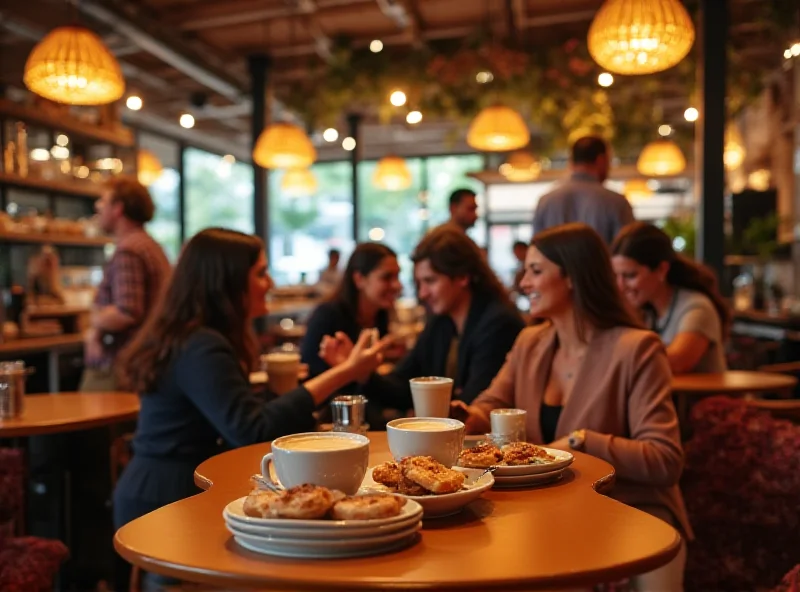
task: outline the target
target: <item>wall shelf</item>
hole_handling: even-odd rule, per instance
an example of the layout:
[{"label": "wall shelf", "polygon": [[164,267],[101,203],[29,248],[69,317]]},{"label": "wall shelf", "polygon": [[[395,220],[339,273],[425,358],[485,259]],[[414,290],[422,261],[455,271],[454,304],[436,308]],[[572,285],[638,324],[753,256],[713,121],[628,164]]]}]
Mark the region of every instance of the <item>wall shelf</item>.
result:
[{"label": "wall shelf", "polygon": [[48,111],[19,104],[7,99],[0,99],[0,115],[47,127],[82,138],[126,148],[134,146],[134,136],[131,130],[121,126],[117,128],[110,128],[98,127],[69,115],[54,114]]},{"label": "wall shelf", "polygon": [[6,232],[0,231],[0,243],[25,243],[40,244],[47,243],[60,246],[102,247],[113,242],[109,237],[89,237],[78,235],[74,235],[47,233],[26,233]]},{"label": "wall shelf", "polygon": [[33,177],[21,177],[15,174],[0,172],[0,185],[10,186],[22,189],[27,189],[51,192],[75,197],[79,197],[94,200],[100,197],[102,190],[102,185],[97,183],[63,180],[52,180]]}]

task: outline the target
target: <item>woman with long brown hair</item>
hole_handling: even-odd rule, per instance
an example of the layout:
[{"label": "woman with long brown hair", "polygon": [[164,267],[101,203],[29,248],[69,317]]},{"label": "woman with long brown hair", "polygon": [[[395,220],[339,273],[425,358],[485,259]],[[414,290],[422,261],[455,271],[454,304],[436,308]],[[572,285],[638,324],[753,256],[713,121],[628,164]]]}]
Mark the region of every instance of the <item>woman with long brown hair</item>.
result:
[{"label": "woman with long brown hair", "polygon": [[730,310],[718,290],[716,278],[711,270],[675,252],[670,237],[658,227],[642,222],[634,222],[624,227],[611,245],[612,262],[620,289],[632,305],[642,310],[647,326],[659,334],[667,347],[667,354],[673,373],[680,374],[695,372],[722,372],[727,369],[724,343],[730,322]]},{"label": "woman with long brown hair", "polygon": [[[445,225],[434,229],[422,239],[412,254],[419,299],[427,306],[431,315],[415,346],[386,377],[373,374],[363,389],[366,394],[398,409],[411,408],[409,379],[421,376],[445,376],[454,380],[454,397],[469,403],[487,387],[502,365],[506,355],[524,324],[509,298],[507,291],[487,263],[479,247],[462,232]],[[339,331],[322,339],[320,355],[333,367],[347,358],[353,341]]]},{"label": "woman with long brown hair", "polygon": [[[495,408],[518,408],[527,410],[527,440],[566,450],[577,450],[602,458],[614,466],[617,481],[610,496],[650,513],[676,526],[688,536],[692,535],[678,485],[683,459],[677,416],[671,397],[671,375],[664,348],[656,334],[642,330],[616,287],[608,250],[599,235],[584,223],[562,225],[536,234],[528,250],[522,286],[531,303],[531,315],[546,321],[521,332],[502,369],[486,391],[469,406],[453,402],[453,415],[464,418],[471,433],[489,432],[489,413]],[[682,591],[683,552],[668,566],[634,579],[637,590]]]},{"label": "woman with long brown hair", "polygon": [[192,472],[200,462],[229,448],[268,441],[284,434],[312,430],[315,423],[312,412],[343,384],[363,379],[380,364],[383,342],[368,348],[368,335],[365,331],[345,363],[314,378],[292,391],[270,401],[254,393],[248,379],[259,355],[250,321],[267,313],[265,297],[272,285],[261,239],[228,229],[212,228],[199,232],[186,245],[157,308],[124,354],[119,367],[129,388],[141,394],[141,409],[133,442],[134,456],[118,481],[114,494],[114,519],[116,527],[167,504],[197,493]]}]

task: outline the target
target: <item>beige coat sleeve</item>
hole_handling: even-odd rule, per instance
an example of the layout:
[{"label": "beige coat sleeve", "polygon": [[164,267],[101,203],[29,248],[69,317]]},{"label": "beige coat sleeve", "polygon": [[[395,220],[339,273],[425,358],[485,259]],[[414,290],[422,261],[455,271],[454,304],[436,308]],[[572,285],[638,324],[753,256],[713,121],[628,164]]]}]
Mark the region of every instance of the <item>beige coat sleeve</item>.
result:
[{"label": "beige coat sleeve", "polygon": [[656,335],[649,335],[640,341],[631,356],[628,377],[628,427],[629,437],[622,437],[590,431],[586,433],[585,451],[614,465],[618,478],[659,487],[675,485],[681,476],[683,458],[677,414],[672,401],[670,368],[664,347]]}]

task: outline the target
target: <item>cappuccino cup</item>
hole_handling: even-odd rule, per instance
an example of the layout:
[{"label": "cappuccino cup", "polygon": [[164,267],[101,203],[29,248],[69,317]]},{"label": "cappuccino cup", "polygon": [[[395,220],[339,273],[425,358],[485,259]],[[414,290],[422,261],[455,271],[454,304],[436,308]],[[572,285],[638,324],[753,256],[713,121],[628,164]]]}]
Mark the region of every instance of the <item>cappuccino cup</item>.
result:
[{"label": "cappuccino cup", "polygon": [[436,417],[447,418],[450,414],[450,403],[453,387],[453,379],[444,377],[418,377],[410,380],[410,385],[414,410],[414,414],[419,417]]},{"label": "cappuccino cup", "polygon": [[296,388],[299,384],[298,376],[301,362],[301,358],[299,353],[291,351],[276,351],[264,355],[262,358],[263,365],[268,377],[269,389],[277,395],[282,395]]},{"label": "cappuccino cup", "polygon": [[408,456],[429,456],[448,467],[455,465],[463,446],[465,427],[462,422],[454,419],[434,417],[398,418],[387,423],[387,436],[390,452],[397,461]]},{"label": "cappuccino cup", "polygon": [[304,484],[311,484],[338,490],[349,495],[355,494],[361,485],[367,470],[369,458],[369,438],[359,434],[335,432],[310,432],[284,436],[273,441],[271,451],[261,459],[261,474],[275,484],[270,472],[270,466],[274,467],[278,479],[283,487],[288,488]]}]

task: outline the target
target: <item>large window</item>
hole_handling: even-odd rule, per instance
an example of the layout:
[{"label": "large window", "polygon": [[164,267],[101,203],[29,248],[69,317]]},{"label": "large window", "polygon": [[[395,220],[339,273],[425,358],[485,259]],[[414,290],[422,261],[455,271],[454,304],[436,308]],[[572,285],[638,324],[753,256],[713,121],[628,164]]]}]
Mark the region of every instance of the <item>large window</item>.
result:
[{"label": "large window", "polygon": [[139,136],[139,145],[140,149],[148,150],[158,159],[162,167],[162,172],[148,187],[156,207],[154,218],[147,226],[148,231],[156,241],[160,243],[170,260],[174,263],[177,258],[180,249],[179,188],[180,182],[179,165],[180,151],[178,143],[172,140],[143,132]]},{"label": "large window", "polygon": [[[433,225],[444,223],[449,217],[449,196],[455,189],[464,188],[471,189],[480,195],[483,191],[483,184],[475,179],[468,177],[467,173],[480,171],[483,167],[483,158],[479,155],[432,156],[426,159],[428,198],[430,213],[430,220]],[[479,212],[481,218],[476,226],[476,230],[483,225],[483,219],[486,213],[482,208]],[[484,241],[479,241],[482,245]]]},{"label": "large window", "polygon": [[227,228],[249,233],[254,233],[253,198],[253,173],[251,165],[236,162],[229,156],[224,157],[193,148],[187,148],[184,153],[185,194],[185,236],[188,238],[204,228],[213,226]]},{"label": "large window", "polygon": [[351,165],[346,161],[314,164],[311,169],[317,180],[318,188],[313,196],[297,196],[282,189],[284,171],[272,171],[269,176],[270,262],[271,273],[278,284],[315,283],[321,270],[327,265],[329,249],[336,248],[342,252],[342,269],[353,248],[352,229],[353,209],[352,200]]}]

